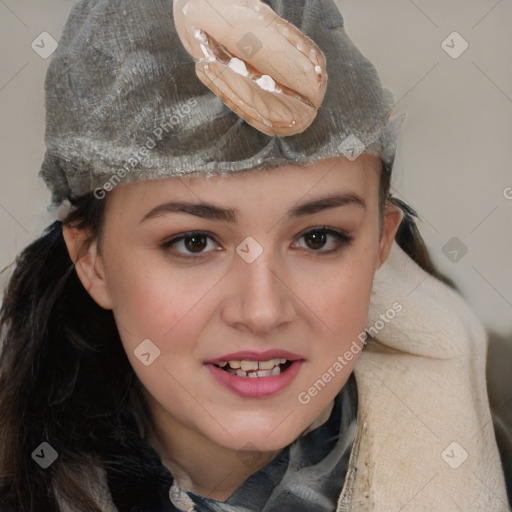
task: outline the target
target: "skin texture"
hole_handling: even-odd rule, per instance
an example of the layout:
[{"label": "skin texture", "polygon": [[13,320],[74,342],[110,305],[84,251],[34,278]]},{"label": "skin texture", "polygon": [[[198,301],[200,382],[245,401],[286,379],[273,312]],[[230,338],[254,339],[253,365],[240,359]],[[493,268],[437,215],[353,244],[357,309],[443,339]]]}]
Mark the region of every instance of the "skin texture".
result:
[{"label": "skin texture", "polygon": [[[352,162],[344,158],[326,160],[309,167],[289,166],[222,177],[163,178],[120,185],[108,194],[103,240],[80,251],[86,233],[64,225],[64,237],[80,280],[99,306],[113,310],[126,354],[143,386],[156,426],[148,438],[180,484],[202,495],[221,500],[227,499],[251,474],[269,462],[282,448],[294,440],[325,412],[352,372],[357,356],[306,404],[299,403],[298,394],[308,390],[365,329],[373,275],[386,258],[402,216],[396,206],[389,206],[383,218],[382,236],[379,240],[378,192],[380,165],[377,158],[365,155]],[[305,360],[296,378],[285,388],[270,397],[249,399],[238,396],[217,383],[203,364],[206,360],[240,350],[265,350],[276,348],[297,353]],[[140,222],[153,207],[170,200],[209,203],[238,210],[238,222],[205,219],[186,213],[169,213]],[[366,208],[352,203],[289,219],[285,215],[293,206],[335,193],[353,193],[365,200]],[[151,339],[162,353],[150,366],[144,366],[133,353],[143,339]],[[162,250],[161,244],[176,235],[194,230],[207,231],[215,238],[204,238],[197,249],[189,239]],[[264,250],[254,262],[248,264],[235,250],[248,235],[254,238]],[[334,236],[313,231],[324,226],[345,231],[354,239],[335,253],[324,253],[340,244]],[[197,254],[203,254],[196,261],[178,257]]]}]

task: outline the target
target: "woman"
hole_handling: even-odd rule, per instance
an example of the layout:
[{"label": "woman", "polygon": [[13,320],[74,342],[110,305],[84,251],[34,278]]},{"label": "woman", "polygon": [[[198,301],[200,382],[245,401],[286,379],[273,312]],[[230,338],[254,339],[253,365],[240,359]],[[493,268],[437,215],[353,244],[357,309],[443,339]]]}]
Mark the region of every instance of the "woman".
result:
[{"label": "woman", "polygon": [[401,118],[389,121],[393,97],[382,88],[375,70],[346,37],[341,16],[332,2],[273,2],[85,0],[74,6],[47,74],[47,153],[40,173],[52,191],[52,204],[72,206],[21,254],[5,295],[1,318],[4,344],[0,368],[2,511],[111,510],[127,511],[386,510],[507,510],[505,482],[494,435],[485,385],[485,332],[464,301],[438,278],[414,224],[410,208],[389,196],[390,176]]}]

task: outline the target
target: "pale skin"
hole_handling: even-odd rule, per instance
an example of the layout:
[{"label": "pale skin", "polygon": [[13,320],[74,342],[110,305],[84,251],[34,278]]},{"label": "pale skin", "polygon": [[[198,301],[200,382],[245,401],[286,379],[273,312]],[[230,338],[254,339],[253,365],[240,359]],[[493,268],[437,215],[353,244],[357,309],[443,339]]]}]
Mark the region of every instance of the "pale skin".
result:
[{"label": "pale skin", "polygon": [[[364,155],[352,162],[344,158],[326,160],[308,167],[289,166],[228,176],[155,179],[119,185],[108,194],[102,243],[83,246],[86,233],[70,226],[63,226],[64,238],[81,282],[99,306],[113,311],[125,351],[143,387],[150,408],[154,427],[147,438],[181,485],[201,495],[224,501],[253,473],[265,465],[325,413],[357,363],[357,355],[308,404],[299,403],[297,395],[309,389],[365,329],[373,277],[387,257],[402,216],[395,205],[388,205],[382,219],[382,232],[379,239],[378,193],[380,166],[376,157]],[[261,351],[275,348],[300,354],[304,361],[292,383],[264,399],[241,397],[217,383],[205,366],[203,361],[241,350]],[[142,220],[154,207],[170,201],[205,203],[238,211],[236,221],[205,218],[183,212],[169,212]],[[351,195],[345,204],[288,217],[287,213],[293,208],[316,199],[339,194]],[[133,352],[143,339],[150,339],[162,351],[150,366],[143,365]],[[235,248],[250,235],[264,250],[252,264],[241,258]],[[203,238],[185,239],[163,249],[162,243],[189,231],[203,231]],[[353,239],[340,246],[340,239],[320,227],[340,231]],[[246,456],[252,453],[254,464],[248,464]],[[197,260],[186,259],[198,254]],[[326,253],[339,246],[339,251]]]}]

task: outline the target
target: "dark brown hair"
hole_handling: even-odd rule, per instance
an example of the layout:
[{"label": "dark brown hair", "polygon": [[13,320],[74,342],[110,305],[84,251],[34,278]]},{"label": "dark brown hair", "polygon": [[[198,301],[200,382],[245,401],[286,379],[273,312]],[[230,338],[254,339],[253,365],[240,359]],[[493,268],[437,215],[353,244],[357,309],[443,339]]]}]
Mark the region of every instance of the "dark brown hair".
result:
[{"label": "dark brown hair", "polygon": [[[76,478],[72,478],[66,469],[70,464],[77,468],[93,466],[107,470],[109,483],[122,482],[126,510],[130,510],[131,493],[151,488],[157,475],[158,458],[141,440],[138,422],[150,417],[139,389],[139,383],[124,351],[112,312],[99,307],[80,283],[61,233],[63,223],[90,230],[90,240],[101,236],[106,201],[97,199],[91,194],[71,200],[75,208],[63,222],[57,220],[17,256],[13,273],[6,288],[0,315],[1,352],[0,361],[0,506],[1,512],[55,512],[59,510],[54,493],[66,496],[74,511],[93,512],[100,510],[89,497]],[[381,218],[388,200],[404,209],[405,216],[396,236],[397,243],[427,272],[446,281],[436,270],[414,221],[415,214],[405,203],[389,197],[391,168],[383,164],[381,175],[379,199]],[[59,454],[58,458],[48,469],[42,469],[33,460],[31,454],[43,441],[48,442]]]}]

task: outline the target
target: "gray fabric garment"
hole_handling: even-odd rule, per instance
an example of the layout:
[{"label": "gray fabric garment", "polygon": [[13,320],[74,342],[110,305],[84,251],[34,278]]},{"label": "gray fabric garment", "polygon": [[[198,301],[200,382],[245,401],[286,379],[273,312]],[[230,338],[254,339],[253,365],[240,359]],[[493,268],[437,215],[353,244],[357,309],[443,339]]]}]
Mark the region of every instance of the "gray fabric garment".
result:
[{"label": "gray fabric garment", "polygon": [[[182,45],[174,26],[172,0],[80,0],[73,8],[48,69],[45,86],[46,98],[46,153],[40,174],[52,192],[52,205],[57,206],[65,199],[96,191],[99,197],[119,183],[173,176],[226,174],[292,164],[307,165],[326,158],[363,152],[380,156],[384,161],[392,163],[402,116],[389,120],[393,105],[393,95],[383,88],[374,67],[353,44],[344,30],[343,19],[333,0],[266,0],[267,4],[281,17],[292,23],[313,40],[325,54],[328,77],[326,95],[314,121],[304,132],[287,137],[266,135],[246,123],[200,81],[195,72],[195,61]],[[359,140],[365,145],[358,148]]]},{"label": "gray fabric garment", "polygon": [[252,475],[224,502],[202,497],[191,492],[185,492],[173,487],[170,492],[171,502],[176,506],[171,510],[196,512],[334,512],[344,481],[355,436],[357,423],[357,387],[355,377],[351,374],[345,385],[335,398],[333,408],[328,419],[324,424],[300,437],[276,456],[272,461]]}]

